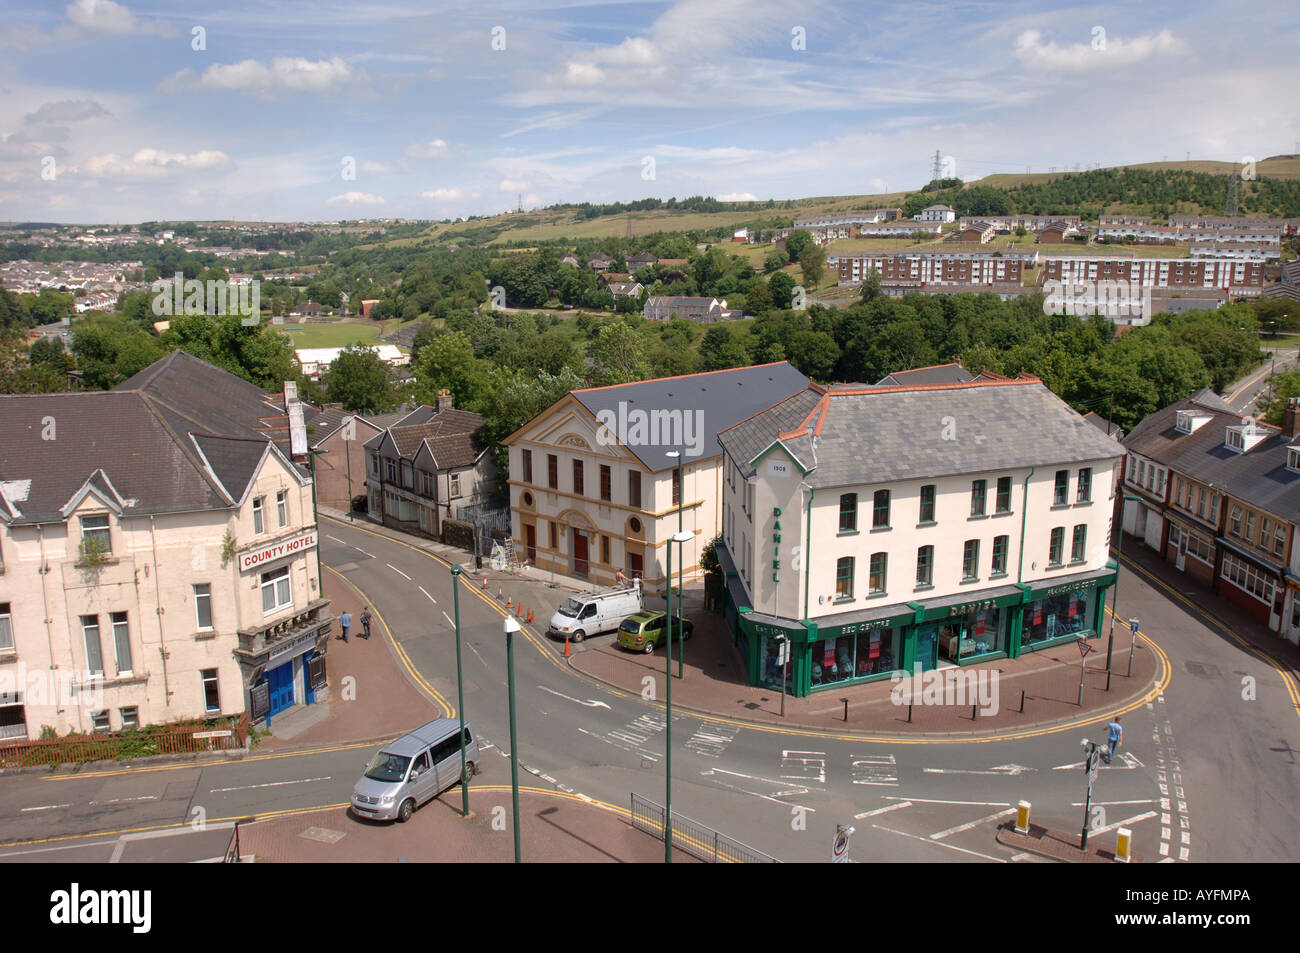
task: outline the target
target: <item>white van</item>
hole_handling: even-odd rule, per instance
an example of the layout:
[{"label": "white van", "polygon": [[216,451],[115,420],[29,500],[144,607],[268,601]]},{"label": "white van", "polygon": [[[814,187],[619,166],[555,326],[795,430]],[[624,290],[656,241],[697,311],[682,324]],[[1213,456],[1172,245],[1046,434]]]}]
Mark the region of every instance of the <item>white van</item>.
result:
[{"label": "white van", "polygon": [[639,584],[631,587],[590,594],[581,594],[567,600],[551,618],[548,629],[548,635],[555,638],[567,638],[575,642],[581,642],[586,637],[616,630],[625,618],[642,611],[642,595]]}]

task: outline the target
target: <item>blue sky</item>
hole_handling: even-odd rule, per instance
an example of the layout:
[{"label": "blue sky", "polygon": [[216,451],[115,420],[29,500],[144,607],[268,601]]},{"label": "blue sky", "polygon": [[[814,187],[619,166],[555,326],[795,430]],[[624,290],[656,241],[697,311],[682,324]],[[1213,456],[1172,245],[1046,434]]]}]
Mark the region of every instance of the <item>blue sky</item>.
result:
[{"label": "blue sky", "polygon": [[369,217],[444,218],[547,204],[708,194],[738,200],[869,193],[922,186],[937,149],[963,179],[1001,172],[1193,158],[1237,161],[1295,151],[1300,137],[1300,8],[1284,4],[1191,2],[1096,5],[908,0],[897,3],[741,1],[453,4],[327,0],[209,4],[78,0],[65,4],[8,0],[0,18],[0,219],[91,222],[163,219],[327,220]]}]

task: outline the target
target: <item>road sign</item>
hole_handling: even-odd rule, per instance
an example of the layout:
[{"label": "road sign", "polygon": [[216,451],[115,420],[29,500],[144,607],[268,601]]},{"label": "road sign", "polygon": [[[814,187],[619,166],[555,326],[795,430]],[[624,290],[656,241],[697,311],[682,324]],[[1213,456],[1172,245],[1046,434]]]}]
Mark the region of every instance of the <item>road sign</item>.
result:
[{"label": "road sign", "polygon": [[1089,779],[1089,789],[1092,785],[1096,780],[1101,753],[1101,750],[1099,746],[1094,746],[1089,754],[1085,764]]},{"label": "road sign", "polygon": [[851,836],[855,831],[855,827],[849,826],[837,825],[837,830],[833,846],[832,863],[846,862],[848,858],[848,849]]},{"label": "road sign", "polygon": [[1135,617],[1129,620],[1130,627],[1132,633],[1136,634],[1139,628],[1139,619]]},{"label": "road sign", "polygon": [[1081,658],[1085,658],[1094,648],[1083,638],[1079,638],[1077,642],[1081,656]]}]

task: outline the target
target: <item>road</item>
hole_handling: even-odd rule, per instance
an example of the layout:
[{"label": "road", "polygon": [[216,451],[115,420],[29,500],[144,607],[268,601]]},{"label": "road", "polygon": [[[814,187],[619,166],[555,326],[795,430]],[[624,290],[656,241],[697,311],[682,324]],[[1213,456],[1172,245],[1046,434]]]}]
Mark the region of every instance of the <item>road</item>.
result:
[{"label": "road", "polygon": [[[952,741],[915,738],[879,741],[678,712],[672,722],[673,808],[783,861],[825,861],[838,822],[856,826],[852,854],[858,860],[984,862],[1037,862],[996,843],[992,835],[1021,799],[1032,801],[1035,822],[1073,832],[1083,827],[1082,737],[1101,738],[1103,718],[1065,729],[1029,730],[1009,739]],[[1300,812],[1294,803],[1300,712],[1282,674],[1200,616],[1193,601],[1126,567],[1119,618],[1137,614],[1165,661],[1169,684],[1125,714],[1124,756],[1101,769],[1094,793],[1093,837],[1112,838],[1121,824],[1134,830],[1134,849],[1145,860],[1293,862]],[[199,808],[208,821],[345,803],[362,765],[377,745],[341,745],[318,750],[251,757],[239,762],[2,779],[7,791],[0,803],[0,844],[101,831],[121,831],[191,822]],[[665,789],[667,734],[662,705],[606,687],[565,666],[559,646],[525,630],[515,644],[521,779],[625,806],[632,791],[662,803]],[[321,558],[369,599],[429,693],[455,708],[455,655],[450,572],[425,552],[357,526],[322,520]],[[493,759],[509,754],[502,609],[467,585],[461,592],[466,711]],[[30,848],[4,847],[0,857]]]}]

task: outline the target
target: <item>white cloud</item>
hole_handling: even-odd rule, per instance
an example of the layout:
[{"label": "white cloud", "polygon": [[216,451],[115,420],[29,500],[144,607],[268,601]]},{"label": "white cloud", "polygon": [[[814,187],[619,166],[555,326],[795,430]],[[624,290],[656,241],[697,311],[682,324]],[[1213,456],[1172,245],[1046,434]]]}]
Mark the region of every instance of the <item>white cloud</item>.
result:
[{"label": "white cloud", "polygon": [[1075,71],[1094,70],[1111,70],[1118,66],[1134,64],[1155,56],[1176,54],[1183,51],[1187,45],[1166,28],[1154,34],[1140,35],[1127,39],[1120,37],[1111,38],[1099,27],[1091,31],[1089,41],[1063,45],[1043,40],[1042,34],[1036,30],[1026,30],[1016,37],[1015,56],[1029,68]]},{"label": "white cloud", "polygon": [[164,34],[174,32],[170,26],[160,21],[137,18],[128,8],[110,0],[75,0],[66,9],[66,15],[71,23],[89,32],[120,35],[157,33]]},{"label": "white cloud", "polygon": [[751,202],[759,200],[754,194],[746,192],[744,193],[733,192],[729,193],[723,193],[716,196],[718,201],[727,202]]},{"label": "white cloud", "polygon": [[349,192],[334,196],[327,200],[325,204],[332,205],[346,204],[350,206],[361,205],[383,205],[385,201],[382,196],[356,191]]},{"label": "white cloud", "polygon": [[463,193],[459,188],[451,187],[453,188],[440,188],[422,191],[420,197],[427,200],[453,200],[461,198]]},{"label": "white cloud", "polygon": [[360,172],[371,174],[388,174],[397,171],[397,167],[392,164],[376,160],[362,160],[359,165]]},{"label": "white cloud", "polygon": [[74,122],[111,115],[102,105],[92,100],[85,99],[81,100],[68,100],[46,103],[24,117],[24,123],[30,124]]},{"label": "white cloud", "polygon": [[219,150],[202,150],[191,154],[171,153],[152,148],[141,148],[126,159],[115,153],[92,155],[77,170],[93,177],[156,176],[184,170],[210,170],[229,166],[231,161],[228,155]]},{"label": "white cloud", "polygon": [[277,57],[268,65],[251,58],[234,64],[213,64],[196,79],[191,69],[182,70],[165,80],[159,87],[167,92],[184,92],[195,88],[218,91],[229,90],[246,92],[261,97],[284,96],[302,92],[324,94],[364,83],[366,79],[364,72],[355,70],[344,60],[336,56],[326,60],[311,60],[301,57]]},{"label": "white cloud", "polygon": [[444,140],[435,138],[429,141],[408,146],[405,151],[408,156],[415,158],[434,158],[445,156],[448,150],[447,144]]},{"label": "white cloud", "polygon": [[513,179],[503,179],[499,184],[499,190],[505,192],[520,192],[529,187],[527,182]]}]

